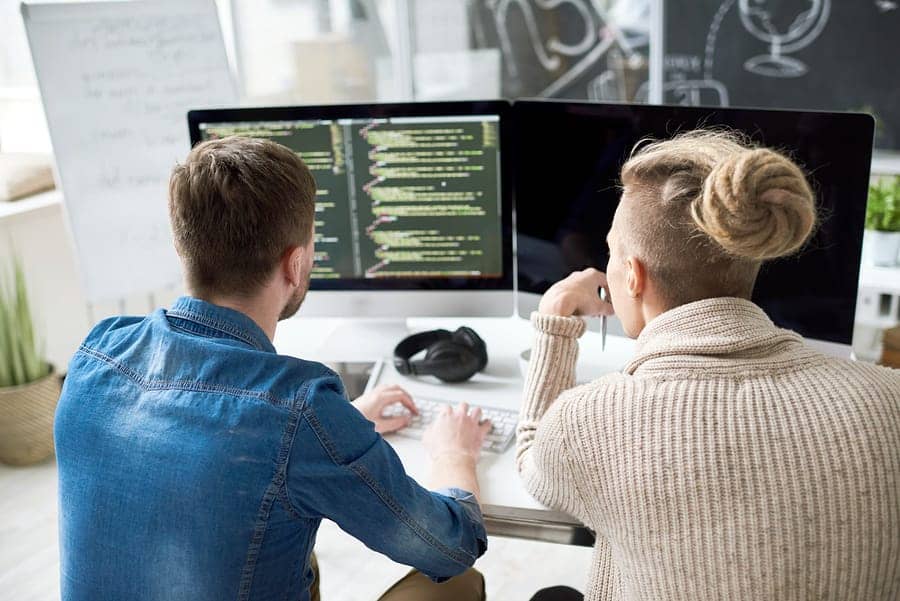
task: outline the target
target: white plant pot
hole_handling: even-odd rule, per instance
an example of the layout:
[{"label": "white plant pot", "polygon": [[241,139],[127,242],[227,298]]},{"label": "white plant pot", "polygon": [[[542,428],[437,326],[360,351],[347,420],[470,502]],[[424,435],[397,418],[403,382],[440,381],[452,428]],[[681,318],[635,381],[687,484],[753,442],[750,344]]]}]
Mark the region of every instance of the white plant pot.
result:
[{"label": "white plant pot", "polygon": [[871,259],[873,264],[877,266],[890,267],[896,265],[900,254],[900,232],[870,231],[871,243]]}]

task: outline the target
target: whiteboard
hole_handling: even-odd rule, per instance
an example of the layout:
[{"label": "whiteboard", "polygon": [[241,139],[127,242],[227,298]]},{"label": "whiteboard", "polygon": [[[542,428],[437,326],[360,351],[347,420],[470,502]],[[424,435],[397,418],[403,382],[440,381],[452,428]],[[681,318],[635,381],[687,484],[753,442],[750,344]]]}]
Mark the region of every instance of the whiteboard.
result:
[{"label": "whiteboard", "polygon": [[176,162],[183,160],[190,148],[185,112],[191,109],[235,105],[238,97],[228,64],[214,0],[135,0],[102,2],[22,4],[22,12],[55,154],[57,175],[63,194],[86,296],[91,304],[180,285],[180,267],[171,239],[167,207],[168,176]]}]

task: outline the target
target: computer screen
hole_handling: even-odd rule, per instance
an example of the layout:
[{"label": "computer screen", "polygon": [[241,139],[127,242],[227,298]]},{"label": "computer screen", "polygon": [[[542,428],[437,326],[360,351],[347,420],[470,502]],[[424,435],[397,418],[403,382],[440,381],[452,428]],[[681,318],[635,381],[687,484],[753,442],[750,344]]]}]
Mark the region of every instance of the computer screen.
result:
[{"label": "computer screen", "polygon": [[[812,339],[851,344],[874,128],[872,117],[859,114],[739,109],[528,101],[515,103],[516,146],[515,167],[518,291],[539,294],[572,271],[592,266],[605,270],[609,255],[605,241],[621,192],[618,172],[636,143],[647,136],[662,139],[699,127],[727,126],[746,133],[756,142],[786,152],[804,168],[816,194],[821,222],[813,238],[799,254],[763,264],[752,297],[776,323]],[[535,305],[533,296],[519,294],[519,313],[525,315]]]},{"label": "computer screen", "polygon": [[271,139],[295,151],[311,169],[317,183],[315,257],[311,288],[336,290],[415,289],[512,289],[511,203],[504,177],[506,102],[424,103],[412,105],[360,105],[192,111],[189,117],[192,143],[234,135]]}]

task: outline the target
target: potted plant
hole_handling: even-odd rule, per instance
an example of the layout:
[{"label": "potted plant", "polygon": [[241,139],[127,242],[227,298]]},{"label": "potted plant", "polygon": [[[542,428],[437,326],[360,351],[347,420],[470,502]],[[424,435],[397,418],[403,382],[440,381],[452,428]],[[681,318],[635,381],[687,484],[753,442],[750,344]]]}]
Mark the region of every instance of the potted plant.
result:
[{"label": "potted plant", "polygon": [[870,230],[872,262],[878,266],[894,266],[900,254],[900,175],[892,178],[882,178],[870,186],[866,216],[866,229]]},{"label": "potted plant", "polygon": [[22,267],[18,260],[14,260],[12,278],[5,272],[0,274],[0,462],[16,465],[25,465],[41,461],[53,453],[53,423],[56,404],[60,394],[60,381],[52,367],[44,358],[32,318]]}]

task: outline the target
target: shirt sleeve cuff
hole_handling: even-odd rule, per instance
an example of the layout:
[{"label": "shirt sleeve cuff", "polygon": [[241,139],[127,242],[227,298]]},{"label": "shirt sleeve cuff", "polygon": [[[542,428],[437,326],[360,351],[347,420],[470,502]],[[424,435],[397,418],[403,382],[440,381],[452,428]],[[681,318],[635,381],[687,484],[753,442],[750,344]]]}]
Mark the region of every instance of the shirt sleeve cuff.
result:
[{"label": "shirt sleeve cuff", "polygon": [[[477,542],[478,553],[476,557],[479,557],[485,553],[487,549],[487,534],[484,527],[483,516],[478,502],[473,493],[459,488],[451,487],[445,487],[434,490],[433,492],[456,500],[467,516],[472,526],[472,534]],[[449,579],[445,577],[438,577],[428,576],[431,580],[438,583],[443,582]]]},{"label": "shirt sleeve cuff", "polygon": [[483,524],[483,516],[478,502],[474,494],[465,490],[453,487],[436,489],[434,492],[454,499],[459,502],[475,527],[475,534],[479,542],[480,551],[479,556],[486,550],[486,534]]},{"label": "shirt sleeve cuff", "polygon": [[577,316],[565,317],[560,316],[543,314],[536,312],[532,312],[531,317],[531,321],[533,326],[538,332],[565,337],[580,338],[586,330],[586,322],[582,318]]}]

